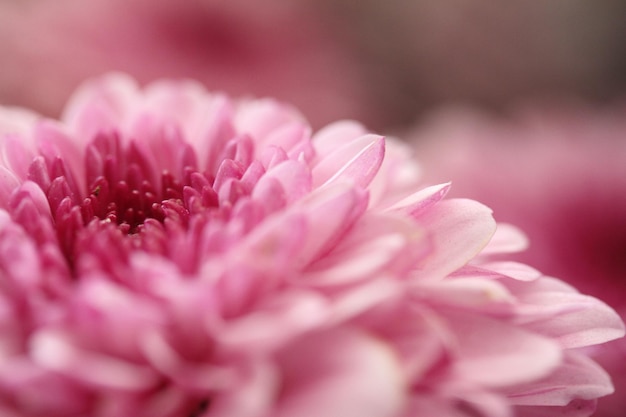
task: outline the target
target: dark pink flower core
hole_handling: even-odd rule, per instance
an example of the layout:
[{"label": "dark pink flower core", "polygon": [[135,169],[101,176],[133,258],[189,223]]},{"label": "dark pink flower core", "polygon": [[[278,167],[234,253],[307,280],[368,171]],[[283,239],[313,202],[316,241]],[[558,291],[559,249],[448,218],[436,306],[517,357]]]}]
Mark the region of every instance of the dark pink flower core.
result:
[{"label": "dark pink flower core", "polygon": [[[28,178],[39,186],[47,198],[53,221],[53,231],[41,221],[33,221],[35,203],[26,198],[25,192],[17,192],[12,202],[15,219],[43,244],[56,238],[59,245],[72,270],[78,265],[83,254],[91,253],[102,259],[124,260],[129,252],[136,249],[168,256],[168,239],[178,232],[187,231],[191,222],[198,228],[211,216],[219,216],[217,195],[212,186],[215,180],[214,176],[202,174],[195,167],[195,156],[191,148],[185,149],[182,171],[174,173],[164,170],[158,175],[132,140],[125,148],[122,144],[117,133],[99,134],[86,148],[85,167],[86,178],[79,182],[63,158],[47,159],[43,156],[37,156],[30,166]],[[81,192],[78,183],[86,183],[86,192]]]}]

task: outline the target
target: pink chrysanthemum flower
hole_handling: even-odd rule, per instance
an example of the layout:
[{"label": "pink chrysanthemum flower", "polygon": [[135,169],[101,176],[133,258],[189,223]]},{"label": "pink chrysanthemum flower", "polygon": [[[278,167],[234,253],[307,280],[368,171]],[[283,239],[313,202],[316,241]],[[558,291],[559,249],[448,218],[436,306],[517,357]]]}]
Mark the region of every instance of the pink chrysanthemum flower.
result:
[{"label": "pink chrysanthemum flower", "polygon": [[579,349],[623,336],[623,323],[611,308],[563,283],[501,256],[524,247],[524,237],[511,226],[497,227],[488,208],[472,200],[444,199],[449,184],[419,189],[417,168],[403,146],[368,133],[355,122],[339,122],[313,134],[296,111],[270,100],[234,102],[223,96],[208,94],[197,85],[160,82],[141,90],[125,76],[112,76],[86,86],[76,94],[61,122],[42,120],[21,110],[3,110],[0,116],[2,163],[0,167],[0,413],[12,417],[191,417],[406,417],[411,416],[476,417],[591,415],[596,399],[613,391],[609,377]]}]

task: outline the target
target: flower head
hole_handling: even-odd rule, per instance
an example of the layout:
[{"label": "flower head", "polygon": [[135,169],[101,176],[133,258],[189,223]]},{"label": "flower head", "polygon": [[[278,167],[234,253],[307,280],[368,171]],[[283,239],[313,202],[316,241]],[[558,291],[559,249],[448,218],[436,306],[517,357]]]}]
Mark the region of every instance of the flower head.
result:
[{"label": "flower head", "polygon": [[514,227],[496,225],[488,208],[472,200],[444,199],[450,184],[420,188],[418,170],[405,147],[367,132],[355,122],[338,122],[313,134],[297,111],[271,100],[235,102],[222,95],[210,94],[194,83],[159,82],[142,89],[125,76],[115,75],[92,82],[76,93],[61,121],[43,120],[21,109],[1,111],[0,263],[0,410],[8,416],[229,416],[253,417],[276,416],[471,416],[552,415],[556,409],[570,415],[590,415],[596,399],[613,391],[608,375],[579,349],[623,336],[623,323],[608,306],[505,256],[526,246],[524,237]]}]

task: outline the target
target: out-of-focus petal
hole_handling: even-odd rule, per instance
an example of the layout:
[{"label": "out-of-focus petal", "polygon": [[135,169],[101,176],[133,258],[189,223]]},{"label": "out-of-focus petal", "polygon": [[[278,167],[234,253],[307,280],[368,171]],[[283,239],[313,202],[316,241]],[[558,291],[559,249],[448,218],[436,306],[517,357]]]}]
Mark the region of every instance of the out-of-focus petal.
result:
[{"label": "out-of-focus petal", "polygon": [[340,329],[328,333],[313,335],[296,342],[281,352],[278,362],[282,368],[284,381],[289,381],[279,400],[277,415],[287,417],[312,417],[322,415],[333,417],[360,417],[364,415],[393,416],[399,412],[405,399],[400,387],[402,382],[399,364],[391,351],[384,345],[364,334],[346,329]]},{"label": "out-of-focus petal", "polygon": [[510,328],[495,320],[480,317],[475,315],[450,313],[448,317],[449,323],[458,341],[458,347],[460,359],[454,369],[463,379],[477,380],[486,385],[491,386],[504,387],[529,381],[548,375],[559,365],[561,358],[561,350],[555,342],[526,331]]},{"label": "out-of-focus petal", "polygon": [[590,400],[613,393],[613,387],[607,373],[595,363],[588,358],[575,352],[567,352],[564,361],[550,377],[518,387],[515,393],[509,395],[513,404],[522,405],[538,405],[548,403],[557,406],[566,406],[575,399]]}]

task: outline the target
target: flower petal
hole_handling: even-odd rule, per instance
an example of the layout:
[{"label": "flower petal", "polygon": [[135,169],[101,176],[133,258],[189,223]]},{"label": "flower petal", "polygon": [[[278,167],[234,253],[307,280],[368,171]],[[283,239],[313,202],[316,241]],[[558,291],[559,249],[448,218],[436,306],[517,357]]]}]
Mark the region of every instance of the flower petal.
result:
[{"label": "flower petal", "polygon": [[524,233],[518,228],[510,224],[504,223],[499,223],[493,237],[487,246],[482,251],[481,255],[485,255],[520,252],[526,249],[529,244],[528,239]]},{"label": "flower petal", "polygon": [[334,182],[348,179],[354,181],[358,186],[365,187],[370,183],[376,174],[383,160],[385,147],[384,138],[376,135],[365,135],[337,149],[321,160],[312,170],[313,186],[316,187]]},{"label": "flower petal", "polygon": [[271,99],[263,99],[265,100],[248,101],[240,103],[239,107],[234,120],[237,131],[241,133],[246,133],[253,137],[257,143],[264,147],[271,146],[263,142],[271,138],[271,134],[281,128],[296,121],[301,121],[303,120],[297,111],[293,108]]},{"label": "flower petal", "polygon": [[[625,333],[624,324],[618,314],[606,304],[595,298],[575,293],[556,293],[542,292],[530,297],[525,297],[523,302],[528,302],[540,307],[545,307],[553,311],[550,315],[542,319],[528,323],[525,327],[538,333],[545,334],[559,341],[564,347],[571,348],[594,345],[623,337]],[[560,307],[563,311],[559,313],[554,311],[554,307]]]},{"label": "flower petal", "polygon": [[275,179],[281,184],[288,203],[290,204],[309,193],[311,189],[311,173],[306,165],[300,162],[292,160],[287,160],[269,169],[259,182],[266,181],[269,179]]},{"label": "flower petal", "polygon": [[443,184],[427,187],[407,197],[388,208],[387,210],[394,211],[399,211],[415,217],[419,216],[424,211],[441,200],[446,195],[450,188],[450,183],[445,183]]},{"label": "flower petal", "polygon": [[[83,350],[74,345],[67,335],[50,330],[37,332],[31,339],[31,347],[34,360],[43,367],[56,371],[89,384],[102,388],[128,391],[143,390],[155,387],[158,383],[160,378],[153,370],[146,366],[139,365],[111,356],[100,353]],[[82,371],[89,368],[89,372]]]},{"label": "flower petal", "polygon": [[415,275],[419,279],[439,279],[454,271],[467,263],[487,245],[496,228],[496,224],[491,214],[491,210],[479,203],[471,200],[454,199],[442,201],[423,214],[417,220],[427,231],[430,235],[435,249],[432,255],[424,260]]},{"label": "flower petal", "polygon": [[77,137],[91,139],[101,132],[114,131],[127,125],[129,117],[133,114],[133,106],[139,99],[138,85],[131,77],[118,73],[114,73],[99,79],[87,82],[73,95],[70,102],[66,107],[62,119]]},{"label": "flower petal", "polygon": [[374,415],[380,417],[396,415],[402,406],[404,393],[402,385],[400,368],[396,358],[390,350],[378,341],[361,333],[346,329],[338,330],[306,337],[287,347],[279,356],[279,363],[284,375],[284,380],[290,383],[285,385],[278,403],[276,417],[319,417],[361,417],[365,415]]},{"label": "flower petal", "polygon": [[327,303],[322,297],[303,291],[295,291],[285,292],[267,299],[256,307],[254,311],[244,316],[227,321],[222,328],[217,330],[217,336],[224,346],[230,349],[245,351],[251,346],[255,346],[257,353],[271,352],[275,350],[301,334],[324,324],[331,311]]},{"label": "flower petal", "polygon": [[513,404],[522,405],[542,405],[565,406],[574,400],[589,400],[608,395],[614,391],[609,375],[597,364],[585,356],[579,353],[568,351],[565,356],[563,363],[547,378],[516,387],[507,392]]},{"label": "flower petal", "polygon": [[549,339],[508,325],[500,321],[476,315],[448,312],[445,316],[449,319],[448,323],[458,341],[458,359],[454,366],[455,371],[461,379],[479,382],[482,386],[504,387],[531,381],[548,375],[559,365],[561,358],[561,350],[558,344]]},{"label": "flower petal", "polygon": [[321,129],[314,135],[312,140],[319,159],[322,158],[329,154],[334,150],[343,145],[367,134],[368,133],[364,127],[357,122],[348,120],[333,123]]},{"label": "flower petal", "polygon": [[298,264],[307,265],[317,257],[330,250],[361,215],[367,207],[367,197],[365,193],[349,184],[340,182],[316,191],[299,200],[298,204],[293,206],[294,210],[301,213],[306,217],[308,225],[308,232],[307,237],[303,243],[304,247],[298,257]]},{"label": "flower petal", "polygon": [[12,195],[15,189],[19,187],[20,181],[14,173],[8,169],[0,165],[0,207],[7,208]]},{"label": "flower petal", "polygon": [[274,397],[279,388],[280,381],[278,373],[271,363],[258,361],[253,363],[244,363],[245,367],[240,373],[242,374],[238,383],[230,388],[219,391],[206,416],[211,417],[255,417],[268,415],[273,408],[273,403]]},{"label": "flower petal", "polygon": [[581,400],[577,399],[572,401],[567,405],[562,407],[558,406],[520,406],[516,407],[516,417],[552,417],[556,416],[575,417],[589,417],[593,415],[597,407],[597,400]]},{"label": "flower petal", "polygon": [[422,298],[430,303],[452,306],[459,308],[477,311],[482,311],[486,313],[503,313],[512,311],[516,300],[513,294],[504,286],[494,280],[474,277],[466,277],[462,279],[455,279],[436,281],[419,282],[412,289],[417,297]]}]

